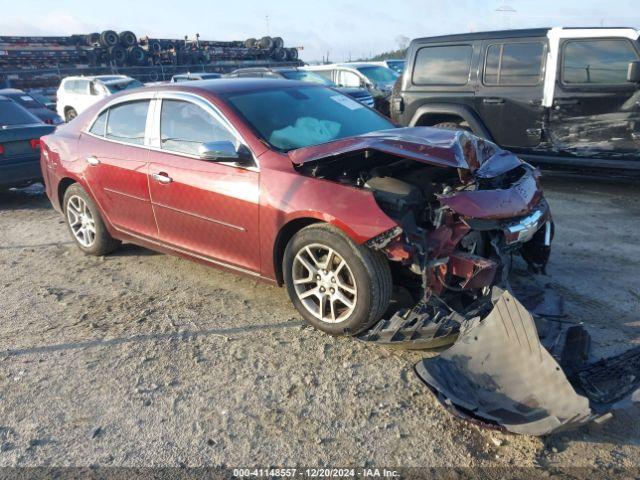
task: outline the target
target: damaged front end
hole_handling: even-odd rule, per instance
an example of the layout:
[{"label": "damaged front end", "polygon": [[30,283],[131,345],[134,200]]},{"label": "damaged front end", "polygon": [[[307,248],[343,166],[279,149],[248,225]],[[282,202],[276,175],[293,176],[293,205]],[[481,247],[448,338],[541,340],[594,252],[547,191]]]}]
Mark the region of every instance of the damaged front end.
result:
[{"label": "damaged front end", "polygon": [[397,222],[398,226],[368,241],[366,246],[384,253],[391,265],[396,293],[395,300],[385,319],[361,336],[362,340],[389,345],[400,344],[405,348],[426,348],[451,343],[459,331],[460,323],[490,308],[489,293],[493,286],[508,287],[508,276],[514,254],[522,256],[532,272],[543,272],[548,260],[553,231],[551,215],[539,184],[539,172],[513,155],[488,142],[467,133],[425,128],[404,128],[365,135],[336,142],[329,147],[311,147],[295,151],[291,159],[306,174],[371,191],[382,211]]},{"label": "damaged front end", "polygon": [[454,344],[436,358],[425,359],[416,365],[416,372],[445,407],[462,418],[517,433],[541,435],[585,424],[628,402],[640,384],[640,349],[588,366],[589,336],[584,328],[561,320],[561,300],[557,296],[527,287],[515,293],[509,278],[513,259],[518,255],[526,262],[530,278],[546,270],[554,228],[550,210],[543,196],[538,171],[514,155],[467,133],[419,128],[405,128],[345,139],[330,146],[296,150],[292,159],[305,174],[371,191],[382,211],[397,222],[398,226],[368,241],[366,245],[387,255],[394,279],[394,298],[385,318],[358,337],[361,341],[413,349],[438,348]]}]

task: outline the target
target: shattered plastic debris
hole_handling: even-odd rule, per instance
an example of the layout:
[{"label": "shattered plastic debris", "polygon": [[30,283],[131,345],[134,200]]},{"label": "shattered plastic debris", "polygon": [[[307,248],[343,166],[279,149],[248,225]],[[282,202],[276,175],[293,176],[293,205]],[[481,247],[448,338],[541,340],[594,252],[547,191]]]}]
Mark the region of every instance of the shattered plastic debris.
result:
[{"label": "shattered plastic debris", "polygon": [[437,357],[423,360],[415,366],[416,372],[444,406],[459,417],[491,427],[502,427],[514,433],[536,435],[542,435],[578,427],[594,420],[609,418],[611,410],[624,407],[639,397],[640,377],[640,346],[620,355],[585,366],[589,347],[589,337],[583,327],[574,325],[568,329],[565,336],[567,340],[561,352],[562,361],[560,365],[541,343],[533,316],[511,293],[495,288],[494,293],[494,308],[486,318],[475,320],[463,326],[455,344]]}]

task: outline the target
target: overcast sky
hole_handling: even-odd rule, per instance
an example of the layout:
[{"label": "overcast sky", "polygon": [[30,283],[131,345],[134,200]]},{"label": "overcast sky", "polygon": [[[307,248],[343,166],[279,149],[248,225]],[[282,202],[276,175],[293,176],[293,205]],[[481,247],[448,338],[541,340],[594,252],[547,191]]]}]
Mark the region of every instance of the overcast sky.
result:
[{"label": "overcast sky", "polygon": [[358,1],[322,0],[307,2],[300,0],[245,0],[229,1],[201,0],[0,0],[0,35],[62,35],[114,29],[118,31],[129,29],[140,35],[164,38],[179,38],[200,33],[202,39],[221,40],[237,40],[269,34],[283,36],[286,46],[302,46],[301,59],[308,61],[320,60],[328,52],[331,60],[339,61],[366,56],[397,48],[404,38],[494,29],[548,26],[623,26],[640,27],[640,11],[637,0],[485,0],[362,0]]}]

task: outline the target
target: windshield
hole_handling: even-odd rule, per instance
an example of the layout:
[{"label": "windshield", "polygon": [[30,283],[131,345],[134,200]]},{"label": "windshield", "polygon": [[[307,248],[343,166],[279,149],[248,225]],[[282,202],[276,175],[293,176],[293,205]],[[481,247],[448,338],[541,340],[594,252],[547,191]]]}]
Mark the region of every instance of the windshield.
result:
[{"label": "windshield", "polygon": [[280,87],[275,89],[226,94],[223,98],[232,106],[257,133],[263,139],[276,149],[285,151],[324,143],[347,137],[359,135],[379,130],[394,128],[392,123],[380,115],[347,96],[327,88],[315,86],[306,87]]},{"label": "windshield", "polygon": [[356,69],[359,71],[375,84],[383,84],[394,83],[398,76],[396,72],[388,68],[380,66],[369,66],[365,67],[360,67]]},{"label": "windshield", "polygon": [[309,71],[294,70],[290,71],[286,71],[280,72],[285,78],[293,80],[297,80],[307,82],[317,83],[325,86],[334,87],[335,85],[333,82],[319,74]]},{"label": "windshield", "polygon": [[405,60],[387,60],[386,62],[389,68],[393,70],[398,74],[402,74],[404,69],[405,64]]},{"label": "windshield", "polygon": [[129,80],[125,80],[120,82],[108,83],[103,85],[108,89],[110,93],[116,93],[125,90],[137,88],[144,86],[140,81],[133,79]]},{"label": "windshield", "polygon": [[10,100],[0,100],[0,127],[6,126],[23,125],[38,123],[42,122],[36,117],[19,105]]}]

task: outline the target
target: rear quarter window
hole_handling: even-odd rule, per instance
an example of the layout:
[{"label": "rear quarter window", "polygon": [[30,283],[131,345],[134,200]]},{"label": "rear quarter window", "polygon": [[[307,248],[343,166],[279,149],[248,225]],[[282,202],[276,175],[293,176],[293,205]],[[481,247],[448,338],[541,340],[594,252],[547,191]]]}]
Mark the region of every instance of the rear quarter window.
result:
[{"label": "rear quarter window", "polygon": [[470,69],[473,50],[471,45],[444,45],[442,46],[422,47],[417,51],[412,77],[412,83],[419,85],[466,85],[469,80]]}]

